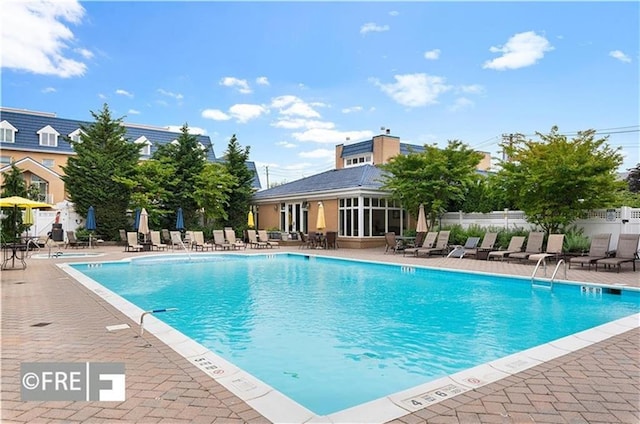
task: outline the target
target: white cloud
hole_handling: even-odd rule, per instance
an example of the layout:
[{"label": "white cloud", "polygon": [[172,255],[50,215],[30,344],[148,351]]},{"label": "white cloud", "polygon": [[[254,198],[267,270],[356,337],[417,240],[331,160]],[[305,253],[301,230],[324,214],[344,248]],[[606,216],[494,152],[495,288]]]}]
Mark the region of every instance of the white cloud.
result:
[{"label": "white cloud", "polygon": [[266,85],[266,86],[270,85],[270,82],[269,82],[267,77],[263,76],[256,78],[256,84],[261,85]]},{"label": "white cloud", "polygon": [[270,106],[274,108],[281,108],[297,102],[301,102],[303,101],[299,98],[295,96],[291,95],[284,95],[282,96],[276,97],[272,99],[271,104]]},{"label": "white cloud", "polygon": [[0,16],[0,37],[2,41],[2,49],[0,49],[0,61],[2,67],[44,75],[53,75],[64,78],[81,76],[85,74],[87,67],[84,63],[64,56],[71,43],[75,42],[74,34],[64,22],[80,24],[86,10],[76,1],[62,1],[32,0],[30,1],[3,1],[2,6],[2,12]]},{"label": "white cloud", "polygon": [[361,34],[365,34],[371,32],[382,32],[387,31],[391,28],[387,25],[378,25],[374,23],[370,22],[365,24],[360,28],[360,32]]},{"label": "white cloud", "polygon": [[363,110],[364,109],[360,106],[355,106],[351,107],[345,108],[342,109],[342,113],[346,114],[355,112],[359,112]]},{"label": "white cloud", "polygon": [[630,63],[631,61],[630,57],[626,55],[626,54],[619,50],[616,50],[609,52],[609,56],[626,63]]},{"label": "white cloud", "polygon": [[445,79],[437,76],[432,76],[422,73],[415,74],[395,75],[396,83],[384,84],[375,79],[371,79],[372,82],[399,104],[410,107],[416,107],[436,103],[439,95],[451,89],[451,86],[445,84]]},{"label": "white cloud", "polygon": [[331,159],[335,158],[335,150],[331,149],[315,149],[315,150],[304,152],[299,152],[299,156],[303,158],[318,159]]},{"label": "white cloud", "polygon": [[400,13],[399,12],[394,10],[395,11],[390,11],[389,14],[391,16],[398,16]]},{"label": "white cloud", "polygon": [[182,94],[178,93],[174,93],[170,91],[165,90],[161,88],[157,89],[157,92],[165,96],[174,98],[177,100],[182,100],[184,96]]},{"label": "white cloud", "polygon": [[54,87],[45,87],[41,92],[46,94],[49,93],[53,93],[57,91]]},{"label": "white cloud", "polygon": [[469,99],[463,97],[459,97],[461,98],[456,99],[453,105],[449,107],[449,110],[454,111],[454,112],[473,107],[475,103]]},{"label": "white cloud", "polygon": [[224,86],[231,87],[235,87],[239,92],[244,94],[248,94],[252,92],[246,80],[233,77],[224,77],[219,84]]},{"label": "white cloud", "polygon": [[116,94],[132,98],[133,96],[133,94],[132,94],[127,91],[123,89],[117,89],[115,92]]},{"label": "white cloud", "polygon": [[293,148],[297,147],[297,145],[293,143],[285,141],[280,141],[282,142],[277,142],[276,145],[281,147],[288,148]]},{"label": "white cloud", "polygon": [[504,53],[499,57],[484,63],[483,68],[499,70],[516,69],[533,65],[543,58],[545,53],[554,49],[546,38],[538,35],[532,31],[515,34],[510,38],[504,46],[499,47],[491,46],[490,51],[494,53]]},{"label": "white cloud", "polygon": [[77,48],[73,51],[79,54],[86,59],[90,59],[94,57],[94,53],[89,50],[84,48]]},{"label": "white cloud", "polygon": [[98,97],[103,100],[107,99],[107,96],[102,93],[100,93],[99,92]]},{"label": "white cloud", "polygon": [[303,132],[297,132],[292,134],[293,138],[299,141],[308,142],[312,142],[332,144],[344,143],[347,138],[351,140],[359,140],[369,138],[373,136],[373,132],[368,130],[364,131],[339,131],[331,129],[313,128],[315,129],[310,129]]},{"label": "white cloud", "polygon": [[473,84],[471,85],[465,85],[457,87],[457,91],[464,93],[471,94],[481,94],[485,92],[485,88],[482,86],[477,84]]},{"label": "white cloud", "polygon": [[[317,118],[321,116],[318,112],[313,109],[310,104],[295,96],[291,95],[284,95],[272,99],[270,107],[279,109],[279,113],[286,116],[299,116],[307,118]],[[312,103],[317,106],[326,106],[322,103]]]},{"label": "white cloud", "polygon": [[129,109],[128,112],[128,114],[135,115],[139,115],[141,112],[137,110],[133,109]]},{"label": "white cloud", "polygon": [[280,119],[270,125],[277,128],[291,129],[295,129],[306,128],[304,129],[321,128],[330,129],[336,126],[331,122],[304,119],[300,118],[296,118],[292,119],[287,118],[285,119]]},{"label": "white cloud", "polygon": [[440,49],[434,49],[432,50],[426,51],[424,54],[425,59],[430,60],[435,60],[439,59],[441,51]]},{"label": "white cloud", "polygon": [[231,116],[230,116],[222,111],[217,109],[206,109],[202,111],[201,115],[203,118],[210,119],[217,121],[225,121],[231,119]]},{"label": "white cloud", "polygon": [[[197,127],[188,127],[188,130],[189,134],[196,135],[206,135],[207,131],[204,129]],[[182,125],[169,125],[165,127],[166,129],[173,132],[177,132],[181,133],[182,131]]]},{"label": "white cloud", "polygon": [[261,105],[253,104],[235,104],[229,108],[229,113],[240,123],[245,123],[250,120],[255,119],[269,112],[267,108]]}]

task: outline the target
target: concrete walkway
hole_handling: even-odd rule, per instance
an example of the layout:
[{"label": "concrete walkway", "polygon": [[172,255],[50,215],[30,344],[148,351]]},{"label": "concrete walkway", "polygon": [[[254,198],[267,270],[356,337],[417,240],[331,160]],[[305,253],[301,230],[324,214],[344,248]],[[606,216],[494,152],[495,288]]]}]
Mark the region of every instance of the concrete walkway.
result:
[{"label": "concrete walkway", "polygon": [[[1,418],[2,423],[89,422],[189,423],[260,423],[268,421],[245,403],[152,335],[146,333],[140,338],[137,324],[53,265],[63,259],[29,259],[27,270],[2,271],[1,294],[2,339]],[[482,387],[461,394],[393,421],[402,423],[640,423],[640,327]],[[25,362],[88,362],[124,362],[126,366],[126,402],[21,402],[20,363]],[[413,258],[383,253],[383,249],[352,250],[341,249],[333,251],[305,251],[310,253],[361,259],[530,276],[534,265],[466,259]],[[638,287],[640,272],[632,272],[630,264],[620,273],[570,269],[569,280],[608,284],[621,284]],[[101,247],[90,252],[104,252],[105,256],[94,260],[113,260],[140,254],[122,252],[122,247]],[[105,326],[129,323],[130,328],[109,332]],[[64,262],[85,262],[87,258],[69,259]]]}]

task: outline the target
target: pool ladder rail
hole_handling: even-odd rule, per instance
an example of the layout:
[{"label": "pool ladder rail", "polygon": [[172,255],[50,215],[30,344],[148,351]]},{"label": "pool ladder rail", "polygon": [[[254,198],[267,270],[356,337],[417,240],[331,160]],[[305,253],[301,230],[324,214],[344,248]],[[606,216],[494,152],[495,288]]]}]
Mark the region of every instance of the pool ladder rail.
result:
[{"label": "pool ladder rail", "polygon": [[541,264],[543,264],[544,274],[546,277],[546,257],[541,257],[538,261],[535,267],[531,277],[531,283],[532,287],[538,286],[537,287],[553,289],[553,283],[559,269],[561,265],[564,265],[564,279],[567,280],[567,264],[563,258],[559,259],[557,264],[555,268],[549,281],[549,285],[541,284],[538,282],[536,282],[535,276]]},{"label": "pool ladder rail", "polygon": [[143,312],[140,317],[140,337],[143,335],[144,331],[144,317],[149,314],[162,313],[167,312],[176,311],[179,309],[177,308],[165,308],[161,309],[156,309]]}]

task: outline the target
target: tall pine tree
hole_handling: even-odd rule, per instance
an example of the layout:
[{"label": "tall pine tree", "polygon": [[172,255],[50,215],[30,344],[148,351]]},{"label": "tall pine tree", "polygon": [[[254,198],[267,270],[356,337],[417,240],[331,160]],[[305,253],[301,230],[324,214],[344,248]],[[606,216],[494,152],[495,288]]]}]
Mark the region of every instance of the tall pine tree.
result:
[{"label": "tall pine tree", "polygon": [[247,216],[253,193],[253,183],[254,175],[252,171],[248,169],[246,163],[249,158],[250,147],[241,148],[234,133],[230,140],[224,159],[224,163],[228,171],[235,179],[237,184],[231,192],[229,196],[229,205],[227,209],[227,217],[225,221],[225,226],[232,227],[237,230],[247,228]]},{"label": "tall pine tree", "polygon": [[116,181],[118,177],[129,178],[135,174],[140,155],[139,146],[125,139],[126,130],[122,123],[122,118],[113,119],[108,106],[106,103],[100,113],[91,112],[95,122],[89,125],[81,125],[81,139],[77,142],[68,139],[77,155],[70,157],[63,169],[65,174],[62,178],[70,199],[74,203],[76,212],[84,217],[90,206],[94,206],[99,234],[108,239],[117,239],[118,230],[127,228],[129,222],[126,215],[131,193],[126,184]]}]

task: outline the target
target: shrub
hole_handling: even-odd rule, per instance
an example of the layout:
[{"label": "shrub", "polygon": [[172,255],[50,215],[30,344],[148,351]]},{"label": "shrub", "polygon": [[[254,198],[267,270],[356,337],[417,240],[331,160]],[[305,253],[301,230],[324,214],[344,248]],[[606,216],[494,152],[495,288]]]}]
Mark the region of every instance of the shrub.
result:
[{"label": "shrub", "polygon": [[574,225],[565,230],[564,244],[564,248],[567,253],[580,253],[588,251],[590,247],[590,238],[584,235],[584,230]]}]

